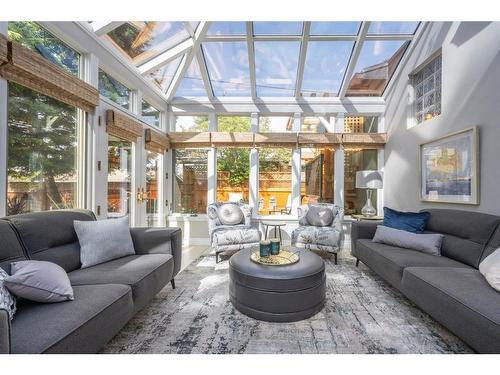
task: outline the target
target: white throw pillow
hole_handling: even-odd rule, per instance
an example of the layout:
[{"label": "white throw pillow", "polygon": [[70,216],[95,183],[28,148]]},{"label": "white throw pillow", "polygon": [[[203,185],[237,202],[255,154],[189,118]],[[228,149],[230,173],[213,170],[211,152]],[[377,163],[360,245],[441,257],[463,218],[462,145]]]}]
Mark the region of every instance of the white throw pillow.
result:
[{"label": "white throw pillow", "polygon": [[234,225],[241,224],[244,219],[243,211],[241,209],[237,204],[233,203],[226,203],[218,207],[217,214],[222,225]]},{"label": "white throw pillow", "polygon": [[373,242],[381,243],[385,244],[418,251],[432,255],[439,256],[442,243],[443,235],[434,233],[430,234],[419,234],[380,225],[378,225],[376,232],[373,238]]},{"label": "white throw pillow", "polygon": [[479,270],[491,287],[500,292],[500,247],[482,261],[479,266]]},{"label": "white throw pillow", "polygon": [[80,246],[80,254],[81,268],[85,268],[129,255],[134,255],[135,251],[129,228],[129,218],[126,216],[122,218],[94,221],[74,221],[74,228],[79,240]]},{"label": "white throw pillow", "polygon": [[15,297],[11,294],[4,284],[4,280],[10,276],[0,267],[0,309],[3,309],[7,311],[11,320],[12,320],[16,311],[16,301]]}]

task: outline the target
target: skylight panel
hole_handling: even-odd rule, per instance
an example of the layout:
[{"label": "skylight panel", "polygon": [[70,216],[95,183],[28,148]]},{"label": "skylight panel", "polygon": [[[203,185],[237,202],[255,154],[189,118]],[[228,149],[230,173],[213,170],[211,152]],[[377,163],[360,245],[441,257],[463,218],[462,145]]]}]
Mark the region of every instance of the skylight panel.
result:
[{"label": "skylight panel", "polygon": [[245,22],[212,22],[212,23],[207,32],[208,35],[246,35],[246,26]]},{"label": "skylight panel", "polygon": [[253,22],[254,35],[302,35],[303,26],[303,22]]},{"label": "skylight panel", "polygon": [[202,46],[213,90],[216,97],[229,96],[251,96],[251,90],[249,66],[248,51],[246,42],[205,42]]},{"label": "skylight panel", "polygon": [[311,22],[310,35],[357,35],[360,27],[360,22],[352,22],[343,21],[339,22]]},{"label": "skylight panel", "polygon": [[354,43],[349,41],[332,41],[328,42],[320,41],[310,41],[308,45],[301,91],[301,96],[317,96],[326,97],[337,96],[347,67]]},{"label": "skylight panel", "polygon": [[131,59],[134,64],[141,64],[189,38],[190,36],[184,26],[183,22],[129,22],[120,26],[108,33],[106,37],[110,39],[115,46],[122,54]]},{"label": "skylight panel", "polygon": [[152,80],[155,84],[159,86],[163,92],[166,92],[171,83],[174,76],[178,68],[182,58],[182,56],[180,56],[158,69],[148,74],[147,77]]},{"label": "skylight panel", "polygon": [[203,97],[207,96],[207,94],[203,81],[199,67],[196,59],[193,59],[182,80],[174,96],[181,97]]},{"label": "skylight panel", "polygon": [[347,90],[347,96],[381,96],[387,84],[391,78],[401,59],[410,41],[399,41],[379,40],[377,41],[365,41],[363,46]]},{"label": "skylight panel", "polygon": [[262,97],[269,96],[294,96],[295,86],[300,46],[300,42],[290,41],[255,41],[255,59],[256,75],[257,95]]},{"label": "skylight panel", "polygon": [[419,22],[397,22],[392,21],[388,22],[371,22],[369,27],[368,34],[414,34],[418,26]]}]

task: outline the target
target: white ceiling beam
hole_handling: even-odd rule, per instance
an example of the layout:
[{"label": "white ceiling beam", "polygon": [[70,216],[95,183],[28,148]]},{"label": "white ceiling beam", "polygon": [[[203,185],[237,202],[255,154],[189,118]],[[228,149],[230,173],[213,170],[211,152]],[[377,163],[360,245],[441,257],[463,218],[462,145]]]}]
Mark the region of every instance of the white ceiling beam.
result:
[{"label": "white ceiling beam", "polygon": [[363,22],[362,24],[349,61],[348,65],[339,93],[339,98],[342,99],[344,98],[356,65],[367,33],[371,22]]},{"label": "white ceiling beam", "polygon": [[91,25],[93,29],[97,36],[101,36],[106,34],[112,31],[118,27],[124,24],[126,22],[92,22]]},{"label": "white ceiling beam", "polygon": [[167,64],[167,63],[184,54],[194,46],[194,42],[193,38],[189,38],[152,59],[143,64],[138,67],[139,72],[144,75],[152,72]]},{"label": "white ceiling beam", "polygon": [[307,53],[308,41],[309,34],[311,23],[309,22],[304,22],[303,31],[301,42],[297,72],[295,90],[295,97],[300,99],[301,93],[305,62]]},{"label": "white ceiling beam", "polygon": [[190,22],[183,22],[185,28],[190,36],[193,37],[195,36],[195,31],[192,26]]},{"label": "white ceiling beam", "polygon": [[246,22],[246,26],[247,34],[246,39],[248,52],[249,70],[249,74],[251,86],[251,96],[253,99],[257,98],[256,83],[255,59],[255,55],[253,35],[253,22]]},{"label": "white ceiling beam", "polygon": [[195,36],[191,40],[193,41],[193,45],[189,51],[189,52],[185,54],[181,61],[180,65],[176,72],[170,85],[166,93],[167,101],[170,101],[174,96],[176,91],[185,75],[185,74],[191,63],[196,54],[198,48],[204,39],[207,31],[210,25],[210,22],[201,21],[195,33]]},{"label": "white ceiling beam", "polygon": [[213,89],[208,71],[204,54],[202,50],[201,43],[197,48],[196,55],[196,59],[200,69],[200,71],[205,88],[209,99],[213,99],[214,97]]},{"label": "white ceiling beam", "polygon": [[365,40],[412,40],[415,36],[411,34],[374,34],[370,35],[366,35]]},{"label": "white ceiling beam", "polygon": [[[356,41],[358,37],[357,35],[309,35],[309,41]],[[256,41],[301,41],[303,36],[299,35],[259,35],[252,38]],[[242,35],[207,35],[205,41],[209,42],[241,42],[246,41],[246,36]],[[413,39],[414,35],[408,34],[374,34],[372,35],[367,35],[365,40],[409,40]]]}]

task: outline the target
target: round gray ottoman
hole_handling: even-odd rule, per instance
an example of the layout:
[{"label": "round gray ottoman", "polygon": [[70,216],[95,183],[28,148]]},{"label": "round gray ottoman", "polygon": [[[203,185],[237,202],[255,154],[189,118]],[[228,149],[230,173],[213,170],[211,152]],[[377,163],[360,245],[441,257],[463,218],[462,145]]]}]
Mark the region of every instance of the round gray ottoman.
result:
[{"label": "round gray ottoman", "polygon": [[256,249],[244,249],[230,257],[229,266],[230,283],[229,288],[230,299],[235,308],[246,315],[260,320],[276,322],[291,322],[306,319],[316,314],[324,307],[325,299],[325,267],[323,259],[309,250],[293,249],[300,252],[300,259],[298,263],[286,266],[268,266],[255,263],[250,259],[250,254]]}]

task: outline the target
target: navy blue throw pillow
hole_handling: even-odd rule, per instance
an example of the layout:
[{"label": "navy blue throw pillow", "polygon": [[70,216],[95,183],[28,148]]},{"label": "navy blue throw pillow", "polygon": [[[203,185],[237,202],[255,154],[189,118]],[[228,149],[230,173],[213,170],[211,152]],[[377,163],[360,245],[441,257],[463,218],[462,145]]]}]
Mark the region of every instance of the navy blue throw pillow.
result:
[{"label": "navy blue throw pillow", "polygon": [[418,213],[408,212],[401,212],[391,209],[387,207],[384,207],[384,226],[391,227],[391,228],[403,230],[414,233],[419,233],[424,231],[426,227],[427,222],[430,216],[430,212],[422,212]]}]

